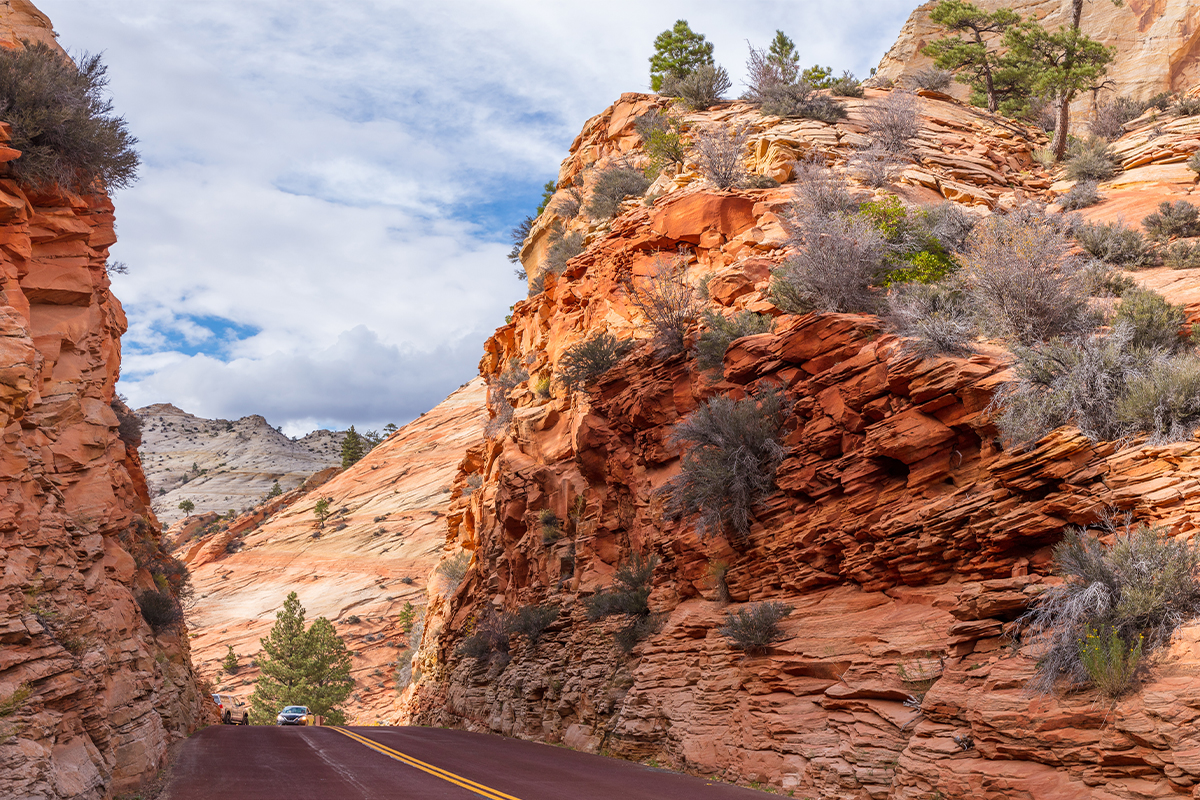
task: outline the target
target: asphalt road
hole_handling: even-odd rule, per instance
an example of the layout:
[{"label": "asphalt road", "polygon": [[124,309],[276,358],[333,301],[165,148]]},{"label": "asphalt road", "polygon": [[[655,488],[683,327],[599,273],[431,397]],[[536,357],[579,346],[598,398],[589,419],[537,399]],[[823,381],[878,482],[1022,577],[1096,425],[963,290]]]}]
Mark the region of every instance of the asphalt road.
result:
[{"label": "asphalt road", "polygon": [[754,800],[766,794],[620,760],[499,736],[444,729],[409,727],[324,727],[210,726],[187,739],[178,755],[165,796],[169,800],[402,800],[408,798],[431,800],[607,800]]}]

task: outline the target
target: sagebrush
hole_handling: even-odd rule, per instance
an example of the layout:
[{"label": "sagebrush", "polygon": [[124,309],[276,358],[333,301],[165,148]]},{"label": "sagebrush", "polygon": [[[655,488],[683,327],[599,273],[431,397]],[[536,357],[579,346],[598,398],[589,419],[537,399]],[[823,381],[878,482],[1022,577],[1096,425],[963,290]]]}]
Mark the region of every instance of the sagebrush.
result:
[{"label": "sagebrush", "polygon": [[696,291],[687,279],[687,258],[685,253],[667,257],[660,254],[655,257],[648,273],[640,278],[628,277],[624,282],[624,288],[628,297],[634,306],[639,309],[653,330],[655,343],[668,353],[683,353],[687,331],[698,319],[701,307]]},{"label": "sagebrush", "polygon": [[754,604],[735,612],[727,613],[724,622],[719,631],[734,647],[752,655],[765,655],[770,650],[770,645],[785,636],[779,623],[793,612],[794,608],[776,600]]},{"label": "sagebrush", "polygon": [[695,347],[697,367],[702,370],[720,370],[723,366],[723,358],[730,344],[737,339],[747,336],[770,332],[773,322],[772,317],[747,311],[743,311],[727,316],[712,310],[705,310],[702,315],[705,330],[700,336]]},{"label": "sagebrush", "polygon": [[569,390],[576,391],[586,388],[618,363],[631,348],[632,343],[618,339],[607,332],[599,332],[567,349],[559,359],[556,375],[559,382]]}]

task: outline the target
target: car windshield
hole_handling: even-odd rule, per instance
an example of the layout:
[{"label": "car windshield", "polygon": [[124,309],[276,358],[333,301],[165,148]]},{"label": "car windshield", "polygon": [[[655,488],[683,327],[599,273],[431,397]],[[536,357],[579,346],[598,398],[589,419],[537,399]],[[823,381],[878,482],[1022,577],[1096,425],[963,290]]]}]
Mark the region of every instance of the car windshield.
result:
[{"label": "car windshield", "polygon": [[288,714],[303,714],[307,712],[306,707],[294,706],[290,706],[283,709],[281,713]]}]

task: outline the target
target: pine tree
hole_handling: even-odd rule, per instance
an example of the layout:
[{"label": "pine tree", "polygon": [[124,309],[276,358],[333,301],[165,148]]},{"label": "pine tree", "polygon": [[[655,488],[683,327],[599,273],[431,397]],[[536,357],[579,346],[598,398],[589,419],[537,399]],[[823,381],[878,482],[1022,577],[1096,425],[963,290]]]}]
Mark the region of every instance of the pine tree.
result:
[{"label": "pine tree", "polygon": [[955,73],[959,81],[968,84],[985,98],[988,110],[994,113],[999,109],[999,96],[994,74],[999,67],[1000,51],[988,43],[997,43],[995,36],[1020,23],[1020,15],[1010,9],[1002,8],[992,12],[987,12],[964,0],[942,0],[930,14],[930,21],[949,31],[966,35],[966,39],[956,36],[944,37],[925,46],[921,52],[933,58],[935,66]]},{"label": "pine tree", "polygon": [[796,76],[799,69],[799,54],[796,50],[793,40],[786,36],[782,30],[778,30],[768,49],[767,57],[780,68],[781,74]]},{"label": "pine tree", "polygon": [[286,705],[303,705],[333,724],[345,724],[344,714],[335,707],[346,700],[355,685],[350,675],[351,659],[343,641],[327,618],[319,617],[305,630],[305,611],[296,593],[291,592],[277,615],[276,623],[266,638],[259,639],[264,651],[257,659],[261,672],[250,700],[252,713],[257,724],[272,722],[279,710]]},{"label": "pine tree", "polygon": [[227,653],[222,662],[222,668],[225,673],[231,675],[236,675],[240,668],[237,656],[232,647],[227,644]]},{"label": "pine tree", "polygon": [[365,453],[364,442],[352,424],[344,437],[342,444],[342,467],[344,469],[349,467],[361,459]]},{"label": "pine tree", "polygon": [[704,35],[693,32],[685,20],[677,20],[673,28],[664,31],[657,36],[654,43],[655,53],[650,58],[650,74],[652,91],[658,92],[662,87],[664,78],[669,75],[680,80],[700,66],[713,64],[713,44],[706,41]]},{"label": "pine tree", "polygon": [[342,639],[338,636],[332,623],[324,617],[318,617],[306,633],[306,653],[308,660],[308,669],[305,682],[305,703],[312,713],[325,717],[327,723],[338,725],[345,724],[345,715],[336,706],[344,702],[353,690],[355,681],[350,677],[351,657]]},{"label": "pine tree", "polygon": [[276,622],[266,638],[259,639],[264,651],[257,659],[261,673],[250,699],[253,715],[257,724],[266,724],[272,721],[283,706],[292,704],[303,705],[306,689],[304,682],[309,672],[304,617],[306,613],[295,592],[290,592],[276,618]]},{"label": "pine tree", "polygon": [[282,489],[280,484],[277,479],[273,484],[270,490],[267,495],[267,498],[273,498],[282,495]]},{"label": "pine tree", "polygon": [[178,505],[178,509],[185,511],[185,516],[190,516],[191,512],[195,510],[195,505],[193,501],[184,499]]},{"label": "pine tree", "polygon": [[1009,29],[1004,40],[1008,50],[1001,60],[1002,66],[1014,73],[1026,76],[1029,93],[1051,99],[1056,103],[1057,119],[1052,149],[1056,160],[1061,161],[1065,154],[1068,141],[1071,102],[1079,92],[1096,87],[1116,53],[1116,49],[1107,47],[1082,34],[1079,28],[1079,12],[1082,0],[1077,0],[1074,26],[1050,32],[1031,19]]}]

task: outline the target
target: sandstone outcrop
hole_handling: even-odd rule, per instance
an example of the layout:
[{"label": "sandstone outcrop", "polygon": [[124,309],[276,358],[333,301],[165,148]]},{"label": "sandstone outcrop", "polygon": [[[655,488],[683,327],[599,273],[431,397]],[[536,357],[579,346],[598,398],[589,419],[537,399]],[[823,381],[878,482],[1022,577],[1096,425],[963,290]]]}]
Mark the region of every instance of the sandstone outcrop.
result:
[{"label": "sandstone outcrop", "polygon": [[[196,515],[171,529],[175,552],[190,566],[197,600],[189,616],[192,652],[198,673],[223,692],[248,697],[259,671],[252,663],[287,594],[296,590],[310,621],[321,615],[333,621],[354,657],[355,694],[342,707],[351,723],[395,722],[396,670],[406,663],[407,638],[397,617],[407,602],[422,608],[433,570],[445,544],[445,516],[452,497],[451,488],[465,452],[480,445],[487,416],[484,381],[475,378],[429,412],[399,429],[348,470],[331,469],[314,475],[304,485],[222,526],[214,514]],[[224,674],[220,666],[231,645],[241,664],[236,675]],[[318,499],[328,499],[331,514],[322,524],[313,513]]]},{"label": "sandstone outcrop", "polygon": [[[1190,88],[1200,81],[1200,9],[1184,0],[1133,0],[1125,3],[1093,2],[1085,4],[1081,25],[1083,33],[1104,44],[1116,48],[1116,57],[1106,76],[1114,93],[1145,100],[1161,92],[1179,92]],[[930,22],[929,13],[937,4],[932,0],[915,9],[902,28],[895,43],[878,65],[875,78],[905,84],[908,77],[931,64],[932,60],[920,52],[924,46],[945,34]],[[1071,3],[1058,0],[981,0],[975,4],[985,9],[1011,8],[1023,16],[1033,16],[1051,30],[1070,24],[1072,10]],[[964,98],[968,92],[963,84],[955,84],[954,95]],[[1084,99],[1076,105],[1085,109],[1090,100]]]},{"label": "sandstone outcrop", "polygon": [[140,452],[156,516],[169,526],[186,515],[178,506],[183,499],[193,501],[196,512],[226,513],[231,509],[242,512],[263,500],[277,480],[284,491],[294,489],[315,473],[340,464],[343,433],[319,429],[293,441],[271,425],[262,417],[256,414],[236,420],[212,420],[196,417],[168,404],[156,404],[136,410],[143,427]]},{"label": "sandstone outcrop", "polygon": [[[1029,646],[1012,646],[1004,634],[1051,576],[1051,548],[1069,524],[1090,524],[1107,508],[1193,537],[1200,503],[1200,441],[1162,447],[1092,442],[1073,429],[1058,430],[1027,449],[1004,449],[988,414],[989,402],[1010,377],[1006,352],[986,344],[971,358],[921,358],[871,315],[782,314],[768,298],[769,271],[785,257],[787,188],[716,192],[687,168],[655,185],[652,205],[630,201],[612,223],[567,222],[586,232],[587,249],[513,310],[513,319],[489,340],[480,370],[492,383],[490,406],[513,420],[466,457],[456,485],[480,487],[452,502],[447,545],[471,553],[472,567],[454,594],[433,596],[414,687],[402,698],[409,719],[568,744],[822,798],[1143,798],[1198,796],[1196,694],[1200,689],[1200,624],[1184,626],[1136,694],[1112,705],[1093,692],[1033,697],[1024,688],[1037,663]],[[768,384],[782,385],[791,401],[776,492],[758,506],[749,535],[699,537],[693,520],[669,518],[660,489],[680,468],[670,434],[679,420],[715,394],[742,396]],[[932,95],[923,100],[919,163],[902,175],[899,192],[912,202],[952,199],[984,211],[1031,198],[1052,201],[1051,177],[1027,159],[1040,134]],[[628,275],[646,275],[657,252],[686,252],[688,281],[705,286],[711,307],[768,312],[776,317],[774,331],[735,341],[719,375],[699,373],[689,355],[662,356],[623,287]],[[686,117],[690,125],[745,122],[755,125],[747,168],[786,180],[796,156],[816,157],[843,170],[864,133],[860,111],[882,95],[870,92],[840,125],[760,119],[739,103]],[[612,641],[617,619],[588,620],[582,599],[608,586],[619,564],[644,551],[660,557],[649,602],[660,626],[626,655]],[[586,125],[563,164],[559,186],[618,156],[641,163],[631,121],[660,100],[628,94]],[[601,329],[641,344],[588,392],[536,391],[568,347]],[[535,645],[515,634],[508,655],[470,658],[458,648],[490,613],[555,603],[561,612]],[[718,631],[727,613],[767,599],[789,604],[784,638],[759,657],[736,652]],[[525,267],[536,275],[552,219],[541,219],[525,248]],[[518,364],[530,377],[505,394],[500,387]],[[552,536],[543,534],[544,514],[562,525]]]},{"label": "sandstone outcrop", "polygon": [[[126,320],[105,273],[108,248],[115,242],[113,205],[105,193],[36,192],[11,180],[5,165],[0,175],[0,515],[0,796],[15,798],[99,798],[134,789],[162,765],[169,744],[193,731],[208,705],[193,676],[186,633],[179,625],[156,634],[142,617],[135,595],[156,588],[149,561],[160,555],[157,528],[132,433],[122,437],[119,416],[132,414],[114,399]],[[27,2],[15,0],[0,10],[0,37],[54,41],[48,20]],[[20,154],[0,146],[0,161],[9,162]],[[0,140],[8,142],[8,126],[3,124]]]}]

